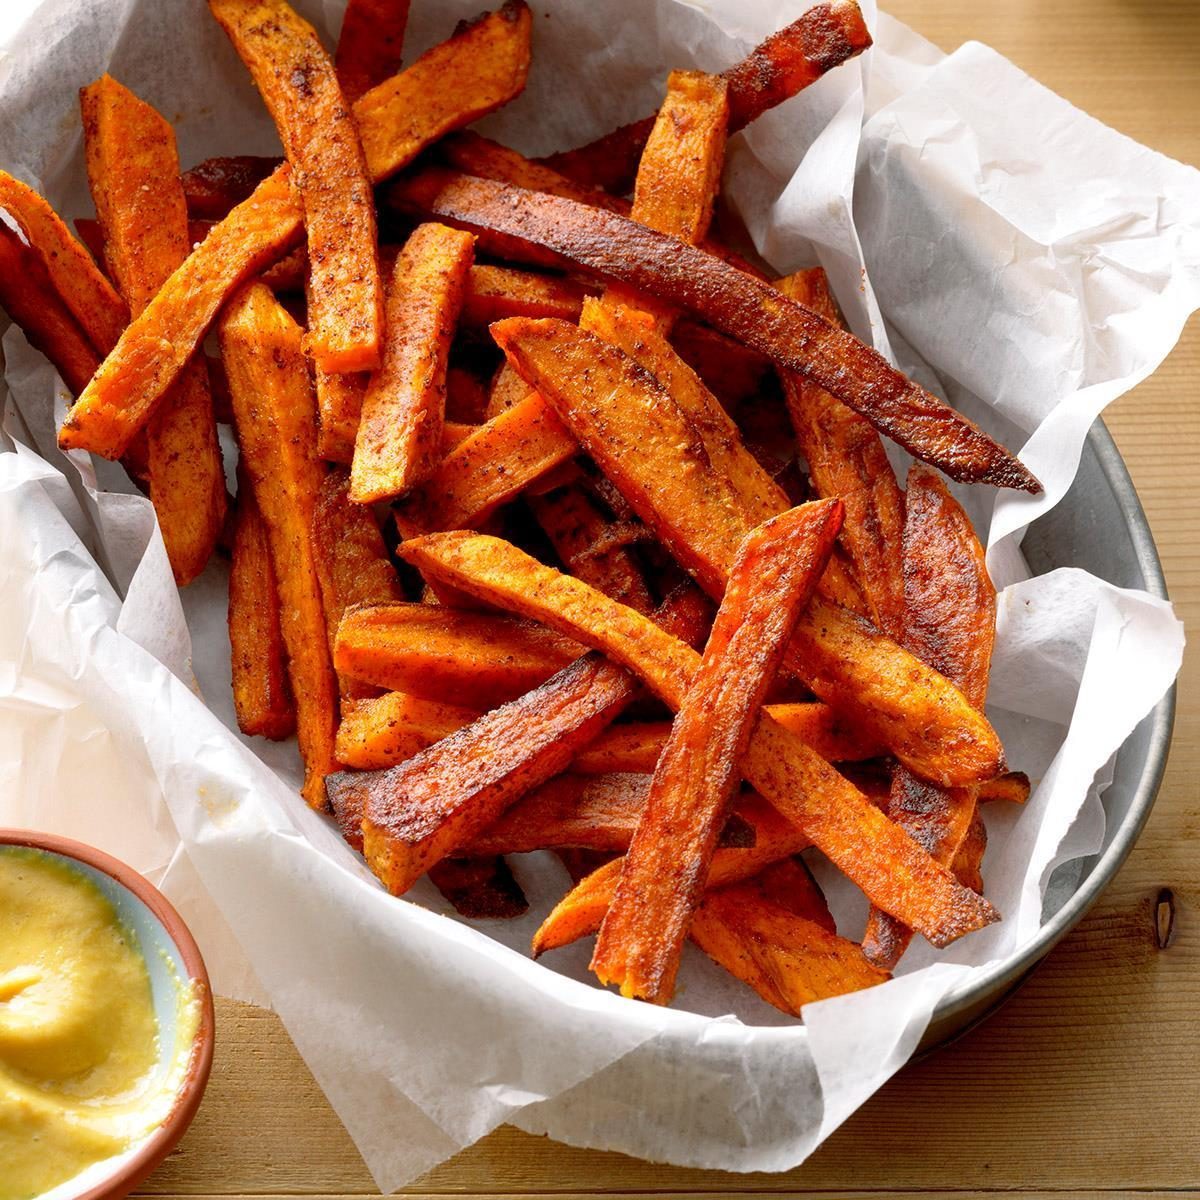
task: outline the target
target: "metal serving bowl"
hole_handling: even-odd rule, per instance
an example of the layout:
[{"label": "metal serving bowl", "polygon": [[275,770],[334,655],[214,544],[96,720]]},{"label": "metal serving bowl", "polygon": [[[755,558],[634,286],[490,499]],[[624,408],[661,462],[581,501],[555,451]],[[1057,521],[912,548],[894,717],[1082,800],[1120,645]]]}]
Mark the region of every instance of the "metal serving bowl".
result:
[{"label": "metal serving bowl", "polygon": [[[1107,823],[1101,852],[1083,861],[1078,888],[1055,907],[1050,890],[1042,925],[1036,936],[1007,958],[998,961],[969,984],[951,991],[936,1009],[918,1049],[926,1051],[958,1035],[996,1010],[1045,956],[1082,919],[1123,864],[1145,824],[1158,793],[1167,760],[1175,712],[1174,685],[1119,748],[1112,782],[1102,795]],[[1142,589],[1159,598],[1167,598],[1164,575],[1147,519],[1123,460],[1103,423],[1096,421],[1085,444],[1078,474],[1069,493],[1056,507],[1029,527],[1022,548],[1035,575],[1063,566],[1076,566],[1123,588]]]}]

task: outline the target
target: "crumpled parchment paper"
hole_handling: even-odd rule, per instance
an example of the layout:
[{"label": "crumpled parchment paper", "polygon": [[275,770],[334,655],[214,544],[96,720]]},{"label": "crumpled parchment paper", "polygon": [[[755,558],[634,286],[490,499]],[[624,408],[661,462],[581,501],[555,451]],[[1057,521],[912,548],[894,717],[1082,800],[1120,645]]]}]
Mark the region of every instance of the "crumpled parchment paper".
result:
[{"label": "crumpled parchment paper", "polygon": [[[725,189],[763,256],[781,273],[821,261],[854,328],[1021,453],[1047,487],[1039,499],[975,488],[966,495],[1003,596],[989,710],[1015,764],[1039,782],[1023,809],[990,806],[986,888],[1006,920],[940,954],[916,944],[897,979],[880,988],[808,1007],[804,1026],[783,1018],[690,949],[674,1010],[635,1004],[589,985],[583,944],[531,963],[528,936],[569,882],[548,854],[514,859],[532,909],[522,921],[461,923],[427,884],[401,902],[386,896],[332,828],[298,801],[295,747],[241,739],[233,723],[225,626],[225,565],[218,561],[180,598],[149,506],[110,465],[58,454],[52,432],[67,400],[62,384],[14,328],[3,335],[5,398],[0,483],[0,822],[64,832],[107,848],[157,880],[195,929],[220,992],[273,1005],[385,1191],[400,1186],[505,1121],[570,1142],[698,1166],[775,1170],[795,1165],[909,1058],[941,996],[1036,932],[1050,870],[1100,847],[1105,816],[1097,797],[1114,751],[1170,685],[1180,663],[1183,634],[1167,603],[1066,567],[1032,579],[1019,549],[1024,527],[1066,494],[1094,416],[1157,366],[1200,301],[1200,175],[1097,124],[980,44],[946,55],[865,4],[878,44],[731,141]],[[278,141],[243,68],[201,3],[182,0],[45,0],[23,24],[12,19],[0,65],[0,165],[42,189],[67,216],[88,214],[76,89],[107,69],[176,121],[184,164],[215,153],[271,153]],[[544,0],[537,5],[534,70],[526,94],[480,127],[534,154],[569,145],[654,109],[668,66],[723,67],[808,6],[800,3]],[[410,38],[412,55],[447,35],[481,0],[416,0]],[[861,934],[863,900],[818,862],[844,933]],[[332,35],[342,6],[314,1],[297,6]]]}]

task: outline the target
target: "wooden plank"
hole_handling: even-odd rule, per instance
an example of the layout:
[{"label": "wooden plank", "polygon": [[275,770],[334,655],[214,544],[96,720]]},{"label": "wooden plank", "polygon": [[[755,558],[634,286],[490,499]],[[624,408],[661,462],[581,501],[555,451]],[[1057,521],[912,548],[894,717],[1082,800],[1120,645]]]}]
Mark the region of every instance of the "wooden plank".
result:
[{"label": "wooden plank", "polygon": [[[1200,870],[1191,846],[1200,830],[1200,668],[1195,650],[1185,660],[1174,749],[1159,803],[1129,862],[1088,919],[1054,952],[1017,996],[985,1025],[895,1078],[796,1172],[741,1176],[648,1165],[616,1154],[577,1150],[504,1128],[408,1189],[425,1195],[766,1194],[838,1191],[840,1195],[885,1196],[918,1190],[965,1198],[1008,1189],[1029,1196],[1100,1196],[1118,1189],[1148,1196],[1194,1193],[1200,1178],[1195,1151],[1195,1110],[1200,1091]],[[1053,10],[1022,0],[980,6],[972,0],[889,0],[888,10],[948,50],[970,37],[989,43],[1074,103],[1139,140],[1187,161],[1200,162],[1200,7],[1189,0],[1163,0],[1152,6],[1112,0],[1065,0]],[[138,1194],[166,1197],[321,1196],[338,1200],[376,1193],[363,1164],[273,1015],[222,1001],[215,1075],[198,1118],[181,1145]],[[1165,367],[1106,414],[1154,527],[1180,617],[1193,629],[1200,624],[1200,519],[1193,481],[1200,452],[1200,323],[1194,321]],[[1163,888],[1171,888],[1177,912],[1175,941],[1162,951],[1154,938],[1155,904]]]}]

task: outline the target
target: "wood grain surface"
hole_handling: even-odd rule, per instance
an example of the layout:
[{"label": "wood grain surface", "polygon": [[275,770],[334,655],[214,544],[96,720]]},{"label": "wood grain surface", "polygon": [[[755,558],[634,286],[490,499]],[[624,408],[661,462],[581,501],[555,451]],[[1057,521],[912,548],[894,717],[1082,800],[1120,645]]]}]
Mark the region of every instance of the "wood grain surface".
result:
[{"label": "wood grain surface", "polygon": [[[615,1154],[576,1150],[505,1128],[434,1171],[408,1190],[428,1195],[659,1194],[836,1192],[845,1197],[936,1191],[948,1200],[1003,1190],[1037,1196],[1133,1192],[1150,1197],[1200,1189],[1200,861],[1200,666],[1194,649],[1184,663],[1173,753],[1158,804],[1137,847],[1094,911],[1052,954],[1016,996],[986,1024],[892,1080],[800,1168],[783,1175],[731,1175],[650,1165]],[[1200,4],[1189,0],[892,0],[887,9],[948,51],[970,38],[988,43],[1077,105],[1145,144],[1192,164],[1200,163]],[[224,1001],[219,1005],[217,1062],[204,1104],[184,1142],[138,1193],[155,1196],[346,1196],[376,1193],[363,1164],[273,1015]],[[1194,321],[1157,375],[1110,408],[1106,419],[1127,461],[1155,532],[1176,609],[1189,628],[1200,626],[1200,322]],[[1155,932],[1156,902],[1165,888],[1174,899],[1177,932],[1169,946],[1160,950]]]}]

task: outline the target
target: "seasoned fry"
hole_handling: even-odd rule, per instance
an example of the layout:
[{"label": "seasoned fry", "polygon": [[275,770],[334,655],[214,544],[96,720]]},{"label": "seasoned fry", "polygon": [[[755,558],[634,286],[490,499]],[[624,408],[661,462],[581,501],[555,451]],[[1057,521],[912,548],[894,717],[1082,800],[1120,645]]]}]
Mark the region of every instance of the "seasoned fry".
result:
[{"label": "seasoned fry", "polygon": [[[690,366],[727,409],[758,400],[771,365],[767,357],[704,325],[685,319],[676,322],[670,334],[671,344],[680,357]],[[511,315],[552,316],[561,314],[515,314]]]},{"label": "seasoned fry", "polygon": [[0,169],[0,206],[20,228],[29,246],[41,262],[59,296],[98,354],[106,355],[117,342],[129,318],[128,308],[88,253],[46,201],[29,186]]},{"label": "seasoned fry", "polygon": [[612,523],[603,516],[583,489],[574,484],[530,499],[531,508],[558,555],[570,572],[609,596],[641,612],[649,612],[653,607],[653,601],[643,576],[628,547],[611,542]]},{"label": "seasoned fry", "polygon": [[752,988],[766,1001],[789,1015],[800,1016],[803,1005],[879,984],[890,978],[889,973],[868,963],[860,945],[840,936],[810,916],[793,911],[766,897],[752,882],[709,891],[697,909],[690,936],[713,959]]},{"label": "seasoned fry", "polygon": [[[762,713],[742,767],[747,780],[818,845],[831,860],[879,906],[920,931],[935,945],[944,945],[998,918],[988,902],[959,885],[945,866],[937,863],[813,750]],[[413,539],[401,546],[400,555],[422,571],[481,599],[548,624],[608,654],[636,673],[669,706],[677,711],[698,668],[699,656],[639,613],[612,601],[586,584],[540,564],[516,548],[496,538],[459,531]]]},{"label": "seasoned fry", "polygon": [[492,378],[488,391],[485,419],[489,420],[514,407],[530,395],[531,389],[506,361],[504,362]]},{"label": "seasoned fry", "polygon": [[446,858],[429,869],[430,878],[459,914],[468,919],[511,919],[523,915],[528,909],[528,902],[503,857],[494,855],[482,857]]},{"label": "seasoned fry", "polygon": [[348,768],[368,770],[396,765],[479,718],[480,711],[429,700],[393,690],[381,696],[353,700],[343,706],[343,716],[336,735],[335,754],[339,762]]},{"label": "seasoned fry", "polygon": [[[179,166],[173,129],[158,113],[107,74],[80,92],[88,176],[103,236],[106,261],[130,313],[136,317],[189,252],[186,206],[178,180]],[[225,477],[204,360],[193,356],[147,426],[147,482],[176,582],[181,586],[191,582],[205,566],[220,534],[226,511]]]},{"label": "seasoned fry", "polygon": [[[314,508],[311,534],[313,551],[327,627],[330,653],[334,650],[338,627],[347,610],[361,606],[385,605],[403,601],[404,597],[398,576],[388,557],[380,530],[371,510],[350,502],[348,473],[339,469],[330,473],[322,480]],[[339,687],[343,698],[360,696],[371,691],[348,677],[339,677]]]},{"label": "seasoned fry", "polygon": [[[976,709],[983,710],[995,633],[996,593],[986,567],[985,552],[968,518],[935,472],[915,464],[908,477],[903,550],[904,572],[904,643],[917,655],[953,680]],[[974,787],[943,789],[922,781],[901,767],[894,773],[887,812],[938,861],[953,866],[963,854],[963,873],[970,878],[977,876],[985,843],[978,833],[972,847],[962,852],[975,820],[978,794]],[[872,963],[889,968],[896,964],[911,939],[911,933],[890,916],[873,911],[868,922],[863,949]]]},{"label": "seasoned fry", "polygon": [[[723,73],[728,89],[730,133],[740,129],[871,45],[871,39],[857,4],[850,0],[833,0],[816,5],[787,27],[771,35],[746,58]],[[549,156],[545,164],[588,186],[622,194],[628,190],[656,118],[650,117],[623,127],[583,147]]]},{"label": "seasoned fry", "polygon": [[783,297],[768,284],[710,254],[614,214],[564,198],[526,191],[493,181],[462,176],[431,167],[395,185],[392,198],[420,213],[476,231],[483,229],[531,242],[582,268],[616,280],[694,313],[721,331],[770,356],[778,365],[807,375],[917,457],[934,464],[955,479],[1037,491],[1041,486],[1020,462],[966,418],[901,374],[875,351],[802,306]]},{"label": "seasoned fry", "polygon": [[338,672],[363,682],[429,699],[483,710],[528,692],[584,652],[579,644],[553,633],[538,624],[499,615],[471,612],[439,605],[400,603],[353,610],[345,614],[337,631],[334,659]]},{"label": "seasoned fry", "polygon": [[472,259],[473,239],[467,234],[434,223],[420,226],[409,239],[396,263],[389,287],[387,314],[388,333],[382,366],[371,377],[364,396],[356,438],[351,475],[350,497],[360,504],[399,497],[429,476],[441,458],[441,437],[445,411],[445,377],[450,348]]},{"label": "seasoned fry", "polygon": [[229,582],[228,624],[231,649],[232,691],[238,726],[243,733],[279,740],[292,736],[296,729],[296,714],[288,683],[279,596],[266,528],[248,480],[239,490],[235,519]]},{"label": "seasoned fry", "polygon": [[[106,457],[118,457],[194,351],[220,308],[238,287],[300,239],[303,216],[291,191],[288,166],[284,164],[224,219],[176,271],[137,320],[133,321],[69,414],[60,433],[60,446],[89,449]],[[529,65],[530,14],[521,0],[510,0],[504,8],[461,28],[452,38],[426,52],[412,66],[363,96],[354,106],[354,116],[372,180],[379,181],[407,164],[429,143],[513,98],[523,88]]]},{"label": "seasoned fry", "polygon": [[339,373],[327,371],[314,362],[313,374],[319,412],[318,453],[322,458],[349,466],[352,462],[367,384],[370,377],[368,373]]},{"label": "seasoned fry", "polygon": [[618,887],[598,939],[591,966],[602,983],[618,983],[622,994],[666,1005],[671,999],[683,944],[706,881],[716,839],[740,777],[742,760],[797,617],[812,595],[841,526],[842,506],[838,500],[809,503],[764,523],[747,536],[731,569],[728,585],[700,663],[682,701],[654,775],[645,810],[627,855]]},{"label": "seasoned fry", "polygon": [[466,298],[461,315],[463,325],[482,328],[508,316],[558,317],[568,320],[578,320],[585,292],[582,286],[564,277],[485,264],[476,264],[471,267]]},{"label": "seasoned fry", "polygon": [[[541,391],[637,513],[712,596],[720,597],[735,550],[752,524],[727,478],[706,469],[703,441],[657,381],[636,368],[629,359],[587,333],[561,322],[514,319],[493,326],[494,336],[527,382]],[[1003,770],[1001,749],[994,732],[954,686],[860,619],[817,596],[800,620],[787,664],[810,688],[926,778],[942,783],[963,784],[987,779]]]},{"label": "seasoned fry", "polygon": [[529,393],[523,401],[490,419],[446,456],[429,480],[415,491],[404,508],[409,517],[423,528],[434,530],[470,527],[480,524],[501,505],[535,481],[579,452],[576,441],[536,393]]},{"label": "seasoned fry", "polygon": [[[904,586],[901,550],[904,520],[904,498],[879,436],[866,419],[811,382],[793,372],[783,371],[781,376],[787,407],[800,449],[808,463],[810,479],[819,495],[840,497],[847,508],[841,539],[854,563],[870,606],[870,615],[880,630],[892,637],[900,636],[904,606]],[[775,284],[781,291],[836,324],[840,324],[822,270],[802,271]]]},{"label": "seasoned fry", "polygon": [[411,0],[348,0],[341,28],[334,60],[339,84],[346,99],[352,103],[400,70],[404,40]]},{"label": "seasoned fry", "polygon": [[261,182],[277,170],[281,160],[277,157],[245,156],[216,157],[205,160],[183,173],[181,180],[190,217],[198,220],[219,221],[225,218],[232,209],[250,197]]},{"label": "seasoned fry", "polygon": [[40,259],[9,227],[0,222],[0,306],[23,331],[31,344],[45,355],[74,396],[82,391],[99,365],[99,358],[89,339],[57,292]]},{"label": "seasoned fry", "polygon": [[210,11],[225,31],[251,75],[274,122],[293,169],[293,179],[302,201],[310,265],[307,349],[324,370],[345,372],[375,369],[381,361],[384,314],[383,288],[378,269],[374,205],[367,167],[350,108],[338,84],[334,67],[315,30],[284,0],[209,0]]},{"label": "seasoned fry", "polygon": [[316,455],[316,409],[301,343],[301,330],[262,284],[249,286],[232,304],[221,320],[220,335],[244,469],[266,526],[279,595],[291,690],[296,702],[298,739],[306,770],[302,794],[313,808],[325,806],[324,777],[335,767],[333,748],[336,724],[337,693],[311,540],[312,518],[324,471]]}]

